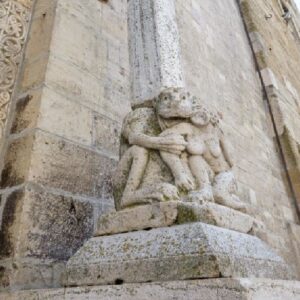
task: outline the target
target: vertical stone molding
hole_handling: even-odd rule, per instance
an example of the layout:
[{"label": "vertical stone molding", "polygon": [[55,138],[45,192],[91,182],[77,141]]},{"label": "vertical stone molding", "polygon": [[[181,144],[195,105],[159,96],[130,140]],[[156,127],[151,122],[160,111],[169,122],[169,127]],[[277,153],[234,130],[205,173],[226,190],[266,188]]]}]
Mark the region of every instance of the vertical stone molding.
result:
[{"label": "vertical stone molding", "polygon": [[133,106],[138,105],[157,96],[162,89],[174,87],[184,87],[184,82],[181,61],[179,38],[179,34],[176,19],[176,14],[174,0],[156,0],[152,1],[144,0],[129,0],[128,15],[131,67],[132,65],[132,76]]},{"label": "vertical stone molding", "polygon": [[[299,219],[300,213],[300,149],[300,131],[299,112],[298,110],[300,98],[299,99],[300,87],[298,77],[300,70],[299,64],[292,64],[292,67],[286,65],[286,59],[292,53],[292,59],[297,62],[300,60],[299,47],[296,27],[292,28],[298,21],[298,15],[294,12],[292,7],[285,2],[278,2],[273,5],[273,10],[279,17],[269,20],[263,17],[269,12],[269,6],[263,1],[255,1],[243,0],[241,3],[241,10],[255,55],[257,63],[266,92],[269,100],[270,112],[273,118],[273,125],[276,130],[277,141],[282,153],[284,164],[283,169],[290,183],[293,196],[295,199],[295,205]],[[294,16],[288,23],[283,17],[283,3],[292,12]],[[274,37],[286,46],[278,49],[275,41]]]},{"label": "vertical stone molding", "polygon": [[22,0],[17,1],[9,0],[1,0],[0,3],[0,143],[3,136],[5,124],[6,122],[8,109],[14,85],[17,75],[18,67],[20,63],[23,48],[27,33],[31,8],[33,0]]}]

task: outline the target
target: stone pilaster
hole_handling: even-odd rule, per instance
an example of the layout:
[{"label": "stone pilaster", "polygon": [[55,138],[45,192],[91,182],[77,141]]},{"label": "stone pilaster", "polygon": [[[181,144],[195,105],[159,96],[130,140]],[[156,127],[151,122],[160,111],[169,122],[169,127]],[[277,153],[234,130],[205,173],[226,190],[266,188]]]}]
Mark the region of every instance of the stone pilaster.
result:
[{"label": "stone pilaster", "polygon": [[14,115],[9,123],[9,127],[0,186],[1,203],[0,207],[0,244],[5,246],[0,249],[0,269],[1,287],[18,289],[39,287],[53,287],[59,285],[59,276],[65,261],[93,234],[94,220],[100,214],[113,209],[111,190],[111,178],[117,160],[118,146],[118,137],[123,117],[129,110],[129,86],[128,53],[126,45],[127,35],[126,1],[111,1],[107,3],[91,0],[86,1],[78,0],[37,0],[34,9],[23,62],[14,98]]}]

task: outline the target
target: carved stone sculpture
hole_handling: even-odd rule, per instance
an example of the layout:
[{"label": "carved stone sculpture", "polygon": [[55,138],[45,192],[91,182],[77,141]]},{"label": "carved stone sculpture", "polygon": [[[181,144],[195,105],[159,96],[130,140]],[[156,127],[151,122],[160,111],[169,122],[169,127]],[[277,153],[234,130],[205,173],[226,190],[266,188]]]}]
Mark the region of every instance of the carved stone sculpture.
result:
[{"label": "carved stone sculpture", "polygon": [[4,1],[0,1],[0,143],[2,137],[7,117],[8,108],[11,98],[12,93],[18,70],[18,66],[20,61],[27,31],[30,13],[30,8],[33,2],[32,0],[20,1],[2,0]]},{"label": "carved stone sculpture", "polygon": [[245,206],[236,195],[236,182],[231,169],[233,165],[226,140],[219,126],[219,117],[209,111],[201,105],[200,100],[192,96],[183,89],[166,89],[152,103],[153,107],[139,107],[133,110],[125,119],[122,132],[121,158],[114,181],[116,206],[117,210],[133,205],[151,203],[155,201],[181,200],[201,203],[214,201],[222,205],[238,210],[245,210]]},{"label": "carved stone sculpture", "polygon": [[219,125],[219,117],[206,109],[197,98],[193,97],[182,89],[166,89],[152,103],[152,107],[136,107],[125,119],[122,132],[121,159],[115,177],[115,201],[117,211],[100,216],[94,238],[88,241],[67,264],[65,285],[86,284],[86,285],[111,284],[121,281],[126,283],[224,277],[258,277],[290,279],[294,277],[284,261],[268,246],[259,239],[249,234],[259,225],[253,217],[237,210],[244,210],[245,206],[236,195],[236,185],[233,173],[230,151]]}]

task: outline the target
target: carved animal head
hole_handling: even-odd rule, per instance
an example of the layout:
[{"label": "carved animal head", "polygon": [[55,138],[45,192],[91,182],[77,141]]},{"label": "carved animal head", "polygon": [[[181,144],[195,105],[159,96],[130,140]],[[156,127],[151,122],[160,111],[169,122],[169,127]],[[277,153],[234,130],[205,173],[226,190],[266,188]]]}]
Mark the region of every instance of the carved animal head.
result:
[{"label": "carved animal head", "polygon": [[184,88],[170,88],[161,92],[159,96],[155,100],[155,106],[157,114],[161,117],[166,119],[173,118],[190,118],[195,112],[201,108],[201,106],[195,97],[191,96],[190,92],[186,92]]}]

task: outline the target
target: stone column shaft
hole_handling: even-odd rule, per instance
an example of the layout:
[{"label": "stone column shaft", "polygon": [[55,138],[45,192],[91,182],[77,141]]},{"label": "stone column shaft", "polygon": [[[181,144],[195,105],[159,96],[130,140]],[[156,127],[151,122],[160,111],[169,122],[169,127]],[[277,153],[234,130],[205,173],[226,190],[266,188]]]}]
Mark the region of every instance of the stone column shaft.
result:
[{"label": "stone column shaft", "polygon": [[128,10],[129,22],[129,36],[132,80],[133,106],[142,104],[146,101],[152,99],[164,88],[179,87],[184,87],[184,82],[181,61],[179,38],[174,0],[130,0]]}]

